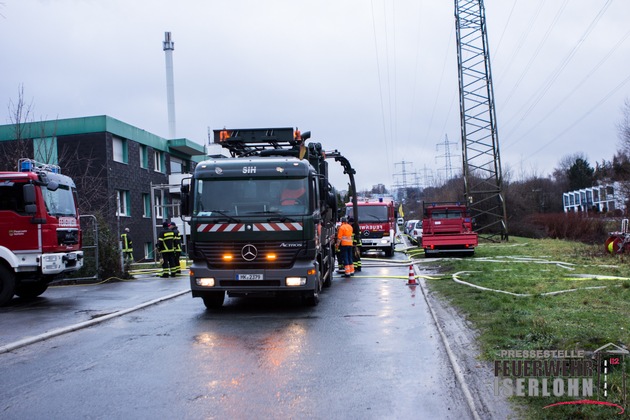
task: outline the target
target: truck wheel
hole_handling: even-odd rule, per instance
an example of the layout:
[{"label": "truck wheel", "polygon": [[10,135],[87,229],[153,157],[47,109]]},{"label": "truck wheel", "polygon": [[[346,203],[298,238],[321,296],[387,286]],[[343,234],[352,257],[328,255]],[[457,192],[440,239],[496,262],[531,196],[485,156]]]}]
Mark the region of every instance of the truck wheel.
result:
[{"label": "truck wheel", "polygon": [[387,248],[384,250],[386,258],[387,257],[392,257],[394,252],[394,246],[392,245],[391,247]]},{"label": "truck wheel", "polygon": [[331,266],[328,271],[324,279],[323,286],[323,287],[327,288],[331,286],[332,284],[332,275],[334,268],[334,266]]},{"label": "truck wheel", "polygon": [[323,283],[323,287],[327,288],[331,286],[332,284],[333,271],[335,270],[335,257],[331,246],[328,250],[328,258],[329,264],[326,271],[327,271],[326,275],[325,275]]},{"label": "truck wheel", "polygon": [[209,292],[202,298],[205,305],[207,309],[215,309],[220,308],[223,304],[225,296],[225,291],[216,291],[214,292]]},{"label": "truck wheel", "polygon": [[2,306],[9,302],[13,297],[15,290],[15,274],[6,267],[4,265],[0,265],[0,306]]},{"label": "truck wheel", "polygon": [[37,283],[25,284],[21,284],[15,288],[15,294],[22,298],[28,299],[33,298],[39,296],[46,291],[49,285],[47,283],[39,282]]},{"label": "truck wheel", "polygon": [[303,301],[305,305],[314,307],[318,305],[319,301],[319,290],[315,290],[310,292],[306,292],[303,296]]},{"label": "truck wheel", "polygon": [[305,292],[302,296],[303,303],[308,306],[317,306],[319,302],[320,298],[320,292],[322,288],[322,284],[321,279],[318,278],[315,289],[312,291]]}]

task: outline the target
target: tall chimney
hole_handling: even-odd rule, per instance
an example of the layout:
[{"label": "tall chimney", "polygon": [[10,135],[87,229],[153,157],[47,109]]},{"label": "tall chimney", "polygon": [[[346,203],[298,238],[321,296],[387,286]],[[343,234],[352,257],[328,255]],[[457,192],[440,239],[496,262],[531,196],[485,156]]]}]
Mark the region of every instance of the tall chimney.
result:
[{"label": "tall chimney", "polygon": [[173,140],[176,136],[175,108],[174,93],[173,62],[174,43],[171,39],[171,32],[165,32],[165,38],[163,44],[163,49],[165,53],[167,96],[168,113],[169,133],[169,138]]}]

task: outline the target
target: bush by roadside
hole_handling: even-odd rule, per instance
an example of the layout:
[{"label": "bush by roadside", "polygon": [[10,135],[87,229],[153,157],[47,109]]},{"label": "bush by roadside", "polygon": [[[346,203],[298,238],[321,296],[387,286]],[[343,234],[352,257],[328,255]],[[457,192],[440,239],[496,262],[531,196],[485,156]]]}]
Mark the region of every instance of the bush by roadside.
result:
[{"label": "bush by roadside", "polygon": [[581,242],[589,244],[603,244],[608,236],[609,231],[619,230],[620,221],[616,220],[611,220],[598,217],[591,217],[582,213],[571,213],[567,214],[561,213],[537,213],[528,215],[521,220],[510,220],[509,224],[510,234],[517,236],[540,239],[546,238],[557,239],[564,239]]}]

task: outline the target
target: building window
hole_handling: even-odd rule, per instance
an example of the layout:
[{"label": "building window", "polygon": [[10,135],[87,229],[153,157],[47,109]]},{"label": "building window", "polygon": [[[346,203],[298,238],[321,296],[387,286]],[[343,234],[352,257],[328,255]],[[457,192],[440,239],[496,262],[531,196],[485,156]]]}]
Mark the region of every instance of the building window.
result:
[{"label": "building window", "polygon": [[153,259],[154,257],[154,247],[152,242],[146,242],[144,245],[144,255],[145,259]]},{"label": "building window", "polygon": [[123,190],[117,190],[116,193],[117,205],[117,209],[116,216],[131,216],[130,205],[130,192]]},{"label": "building window", "polygon": [[175,218],[180,217],[181,217],[180,209],[181,205],[181,200],[177,199],[179,198],[172,197],[171,201],[171,205],[170,207],[171,209],[170,216]]},{"label": "building window", "polygon": [[152,217],[151,216],[151,207],[150,194],[142,194],[143,206],[143,217],[148,218]]},{"label": "building window", "polygon": [[113,157],[114,161],[122,163],[128,163],[127,143],[125,139],[114,137],[113,140]]},{"label": "building window", "polygon": [[179,174],[183,173],[183,162],[180,158],[175,158],[171,156],[170,163],[171,174]]},{"label": "building window", "polygon": [[165,172],[163,171],[164,165],[164,157],[162,152],[158,151],[154,151],[154,167],[156,172]]},{"label": "building window", "polygon": [[147,146],[144,145],[140,145],[140,167],[146,169],[148,169],[149,164],[148,163],[149,159],[148,150]]},{"label": "building window", "polygon": [[163,212],[162,201],[161,196],[157,196],[156,194],[155,199],[155,211],[156,219],[158,219],[158,220],[163,218]]}]

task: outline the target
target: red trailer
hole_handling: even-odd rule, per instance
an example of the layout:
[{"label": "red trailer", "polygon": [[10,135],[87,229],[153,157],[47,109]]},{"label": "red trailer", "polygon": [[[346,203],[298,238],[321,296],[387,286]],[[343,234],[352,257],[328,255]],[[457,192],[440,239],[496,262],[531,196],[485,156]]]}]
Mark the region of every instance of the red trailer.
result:
[{"label": "red trailer", "polygon": [[478,234],[473,231],[472,220],[465,205],[458,203],[443,202],[439,203],[423,203],[423,218],[422,225],[423,231],[421,245],[425,252],[425,257],[447,253],[454,253],[466,255],[473,255],[475,248],[478,244]]}]

